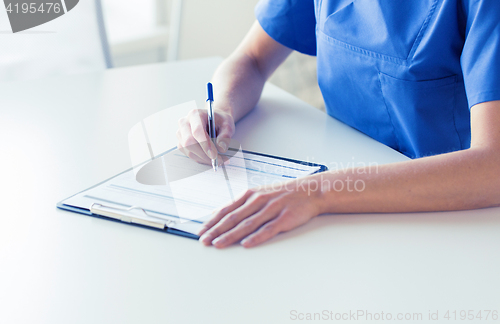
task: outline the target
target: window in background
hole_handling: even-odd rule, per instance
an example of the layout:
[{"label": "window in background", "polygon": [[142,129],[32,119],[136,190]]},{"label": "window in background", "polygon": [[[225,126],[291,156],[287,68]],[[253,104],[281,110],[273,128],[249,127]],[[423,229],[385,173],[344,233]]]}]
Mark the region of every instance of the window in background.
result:
[{"label": "window in background", "polygon": [[158,62],[166,60],[168,40],[168,8],[171,1],[167,0],[102,0],[107,33],[114,64],[115,67]]},{"label": "window in background", "polygon": [[[187,1],[182,5],[183,0],[101,0],[103,5],[107,31],[115,67],[158,62],[177,58],[177,38],[180,25],[181,10],[186,15],[184,24],[189,26],[187,34],[193,44],[189,49],[188,58],[206,56],[206,47],[200,47],[196,45],[205,40],[205,32],[199,32],[193,22],[198,21],[205,12],[205,7],[199,8],[201,4],[208,6],[203,0],[197,0]],[[294,52],[277,70],[273,75],[270,81],[319,109],[324,110],[324,102],[316,78],[316,58]],[[256,0],[245,0],[245,2],[231,7],[233,11],[224,11],[217,26],[211,25],[212,30],[218,28],[226,31],[225,25],[221,29],[220,24],[232,24],[233,30],[235,22],[229,18],[247,16],[247,12],[243,13],[235,10],[243,7],[251,13]],[[234,0],[220,0],[215,3],[214,11],[219,7],[226,7]],[[169,39],[169,29],[173,31],[170,50],[168,46]],[[247,18],[242,23],[247,24]],[[252,16],[250,23],[254,21]],[[226,41],[226,37],[220,36]]]}]

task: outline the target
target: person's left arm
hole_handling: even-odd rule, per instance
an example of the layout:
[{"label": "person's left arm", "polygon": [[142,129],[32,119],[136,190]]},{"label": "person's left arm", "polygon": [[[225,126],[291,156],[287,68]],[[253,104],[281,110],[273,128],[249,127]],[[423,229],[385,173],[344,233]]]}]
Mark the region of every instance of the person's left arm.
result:
[{"label": "person's left arm", "polygon": [[346,173],[329,171],[289,182],[279,190],[268,187],[251,189],[234,202],[218,211],[202,230],[200,240],[203,244],[223,248],[240,241],[244,247],[252,247],[268,240],[279,233],[290,230],[306,222],[313,217],[325,213],[378,213],[459,210],[482,208],[500,205],[500,101],[492,101],[478,104],[471,108],[471,148],[464,150],[402,162],[378,166],[377,168],[358,168]]}]

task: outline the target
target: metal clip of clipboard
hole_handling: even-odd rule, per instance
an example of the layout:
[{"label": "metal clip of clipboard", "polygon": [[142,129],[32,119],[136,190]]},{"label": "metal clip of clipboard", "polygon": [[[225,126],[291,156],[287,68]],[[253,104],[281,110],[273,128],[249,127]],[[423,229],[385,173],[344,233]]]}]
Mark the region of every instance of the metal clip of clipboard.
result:
[{"label": "metal clip of clipboard", "polygon": [[[128,223],[132,223],[162,229],[168,228],[172,225],[176,224],[176,222],[172,220],[168,220],[164,218],[148,214],[142,207],[136,206],[132,206],[128,208],[121,208],[108,206],[97,203],[93,203],[90,208],[90,212],[93,214],[115,219]],[[123,212],[129,212],[133,210],[140,210],[146,216],[155,218],[163,220],[160,222],[156,222],[150,221],[135,217],[123,214]]]}]

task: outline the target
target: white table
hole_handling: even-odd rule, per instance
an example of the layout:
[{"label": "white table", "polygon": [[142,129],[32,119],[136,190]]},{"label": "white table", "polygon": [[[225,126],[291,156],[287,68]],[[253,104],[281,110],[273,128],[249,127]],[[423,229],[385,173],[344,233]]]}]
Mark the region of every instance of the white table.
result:
[{"label": "white table", "polygon": [[[500,308],[500,209],[455,212],[378,215],[339,215],[318,217],[296,230],[280,235],[266,244],[249,250],[236,245],[225,250],[204,247],[196,241],[58,210],[56,202],[130,167],[127,139],[128,129],[141,119],[164,108],[194,99],[201,105],[204,100],[204,88],[220,59],[206,59],[120,69],[86,75],[0,85],[1,186],[0,257],[0,323],[279,323],[296,322],[292,314],[321,312],[346,313],[366,310],[374,316],[421,313],[426,323],[430,312],[438,311],[442,323],[446,310],[491,310]],[[330,165],[363,162],[386,163],[405,160],[403,156],[340,123],[272,85],[268,85],[257,108],[238,124],[236,137],[245,149],[326,163]],[[484,323],[484,321],[461,321],[469,323]]]}]

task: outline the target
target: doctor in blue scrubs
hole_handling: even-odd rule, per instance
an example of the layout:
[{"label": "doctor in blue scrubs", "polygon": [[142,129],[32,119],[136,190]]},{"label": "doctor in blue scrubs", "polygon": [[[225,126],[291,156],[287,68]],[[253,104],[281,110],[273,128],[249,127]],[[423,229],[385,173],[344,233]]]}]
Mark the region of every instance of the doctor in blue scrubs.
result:
[{"label": "doctor in blue scrubs", "polygon": [[330,172],[309,176],[309,183],[321,183],[320,176],[331,181],[362,180],[366,184],[363,191],[337,191],[327,185],[311,193],[295,180],[280,189],[265,187],[249,190],[234,202],[218,211],[202,230],[200,241],[221,249],[239,241],[244,247],[253,247],[282,232],[290,230],[323,213],[351,213],[437,211],[472,209],[500,205],[500,0],[261,0],[255,9],[257,20],[238,48],[218,68],[212,80],[216,91],[217,148],[208,139],[206,131],[206,114],[202,109],[179,120],[178,147],[198,162],[209,162],[217,153],[226,151],[228,143],[235,130],[235,123],[256,105],[266,80],[293,50],[317,56],[318,79],[328,114],[413,159],[408,161],[380,166],[376,174],[361,171],[348,174]]}]

